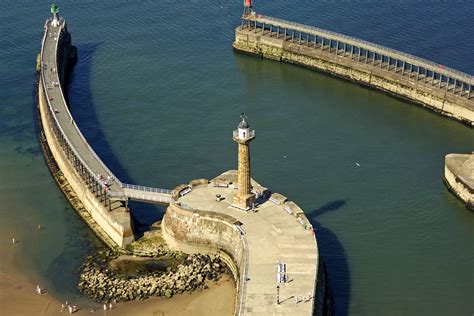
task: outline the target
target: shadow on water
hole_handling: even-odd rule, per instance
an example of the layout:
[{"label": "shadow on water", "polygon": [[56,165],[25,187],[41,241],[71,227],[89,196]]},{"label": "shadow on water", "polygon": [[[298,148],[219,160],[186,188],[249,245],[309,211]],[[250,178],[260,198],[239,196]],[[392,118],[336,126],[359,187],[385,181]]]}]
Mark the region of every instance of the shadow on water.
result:
[{"label": "shadow on water", "polygon": [[[91,146],[107,166],[122,182],[129,183],[134,183],[127,171],[116,156],[106,138],[97,115],[96,108],[93,99],[91,77],[93,56],[102,43],[77,44],[78,60],[71,74],[68,87],[69,103],[70,109],[79,127]],[[141,237],[151,224],[161,219],[164,213],[164,208],[158,206],[141,203],[131,203],[130,206],[133,221],[134,233],[137,237]]]},{"label": "shadow on water", "polygon": [[345,250],[335,234],[329,229],[325,227],[317,221],[317,217],[326,213],[339,210],[346,205],[346,200],[336,200],[328,203],[315,210],[306,213],[306,215],[315,229],[317,237],[320,254],[324,261],[329,279],[329,283],[334,301],[334,315],[349,315],[349,310],[351,284],[350,281],[350,273]]}]

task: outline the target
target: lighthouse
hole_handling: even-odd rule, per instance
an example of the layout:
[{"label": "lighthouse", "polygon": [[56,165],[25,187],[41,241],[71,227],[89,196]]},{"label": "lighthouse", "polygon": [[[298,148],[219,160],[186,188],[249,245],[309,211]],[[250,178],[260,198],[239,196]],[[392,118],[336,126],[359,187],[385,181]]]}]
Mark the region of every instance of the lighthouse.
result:
[{"label": "lighthouse", "polygon": [[52,22],[52,26],[55,27],[59,26],[59,9],[58,7],[54,2],[51,6]]},{"label": "lighthouse", "polygon": [[252,11],[252,0],[244,0],[244,9],[243,16],[246,17],[251,15]]},{"label": "lighthouse", "polygon": [[251,129],[246,120],[246,116],[242,113],[240,122],[236,130],[233,131],[233,140],[238,143],[238,194],[234,196],[232,206],[239,209],[246,211],[250,210],[253,206],[255,202],[255,195],[251,193],[250,161],[250,156],[249,145],[252,140],[255,139],[255,131]]}]

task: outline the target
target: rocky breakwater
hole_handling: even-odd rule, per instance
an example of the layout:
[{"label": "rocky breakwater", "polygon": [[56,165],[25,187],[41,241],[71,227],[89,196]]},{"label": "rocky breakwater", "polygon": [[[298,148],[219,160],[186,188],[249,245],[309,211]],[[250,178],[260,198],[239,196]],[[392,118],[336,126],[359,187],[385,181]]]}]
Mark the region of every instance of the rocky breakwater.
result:
[{"label": "rocky breakwater", "polygon": [[[78,288],[97,302],[141,300],[154,296],[165,296],[169,298],[178,293],[189,292],[206,288],[206,280],[217,281],[222,273],[226,273],[228,269],[221,261],[219,257],[199,254],[188,255],[178,252],[168,252],[162,256],[156,258],[157,262],[168,262],[168,267],[162,266],[154,271],[129,271],[129,273],[119,272],[116,266],[121,260],[128,260],[127,264],[134,260],[133,256],[124,258],[109,250],[100,252],[97,256],[89,256],[83,265]],[[137,265],[142,259],[137,257]]]}]

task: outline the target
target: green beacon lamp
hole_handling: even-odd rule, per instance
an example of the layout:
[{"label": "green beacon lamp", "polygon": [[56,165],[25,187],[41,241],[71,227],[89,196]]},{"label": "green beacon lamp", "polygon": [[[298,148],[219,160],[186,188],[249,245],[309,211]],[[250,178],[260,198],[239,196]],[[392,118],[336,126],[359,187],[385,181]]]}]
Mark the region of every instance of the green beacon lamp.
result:
[{"label": "green beacon lamp", "polygon": [[52,20],[52,25],[54,26],[58,26],[59,24],[59,19],[58,15],[59,11],[59,7],[55,4],[57,3],[53,3],[51,6],[51,13],[53,17]]}]

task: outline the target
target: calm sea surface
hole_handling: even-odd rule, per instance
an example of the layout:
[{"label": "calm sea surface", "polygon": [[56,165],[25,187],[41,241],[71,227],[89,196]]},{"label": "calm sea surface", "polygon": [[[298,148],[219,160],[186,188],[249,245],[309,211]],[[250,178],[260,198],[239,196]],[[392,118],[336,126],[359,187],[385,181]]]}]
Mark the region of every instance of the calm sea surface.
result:
[{"label": "calm sea surface", "polygon": [[[419,107],[341,80],[293,66],[235,54],[230,48],[242,9],[240,0],[188,1],[90,1],[59,1],[61,14],[66,17],[79,58],[70,85],[70,104],[79,126],[103,160],[125,181],[170,189],[193,178],[211,177],[236,166],[236,144],[230,139],[241,112],[247,113],[258,137],[252,144],[253,177],[276,192],[284,193],[301,206],[317,228],[319,246],[329,273],[338,315],[471,315],[474,311],[474,215],[447,191],[442,183],[444,155],[453,152],[471,152],[474,148],[474,130]],[[59,298],[87,302],[76,290],[77,270],[85,255],[92,252],[100,243],[75,213],[54,183],[44,162],[36,140],[34,112],[34,65],[42,36],[44,19],[49,15],[49,1],[7,1],[0,12],[0,234],[1,271],[21,271],[31,279],[40,283]],[[342,1],[278,0],[254,2],[258,12],[320,27],[354,36],[411,53],[474,75],[473,1],[378,1],[364,0]],[[158,218],[163,210],[137,205],[135,216],[144,224]],[[21,241],[14,247],[10,244],[12,235]],[[40,232],[36,228],[39,223],[46,227]]]}]

